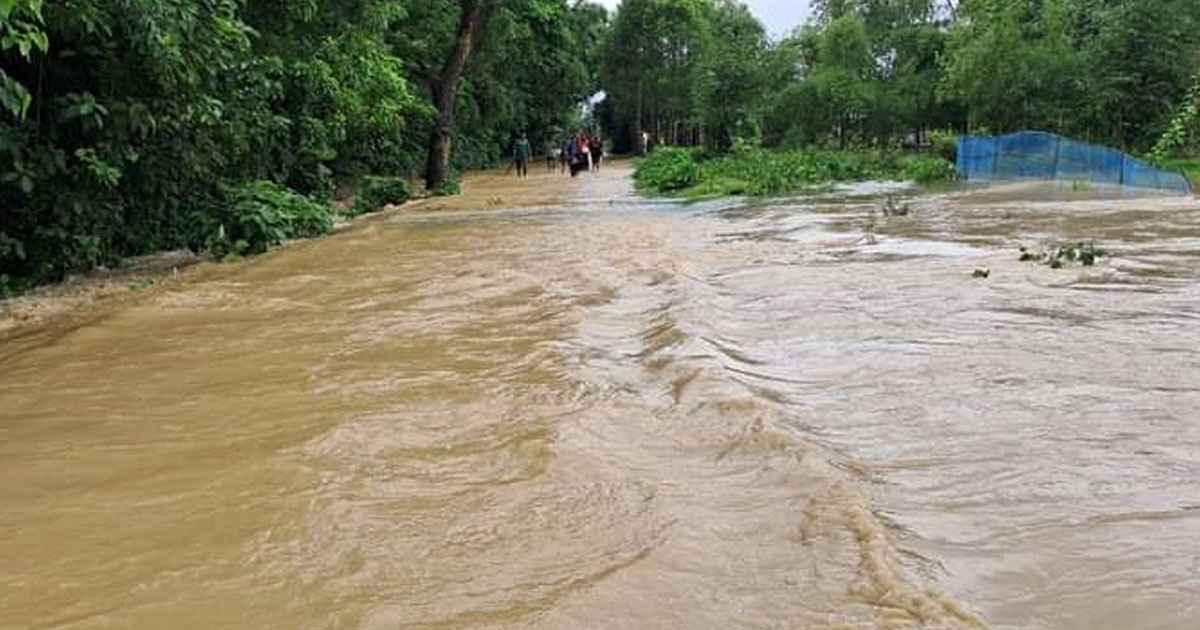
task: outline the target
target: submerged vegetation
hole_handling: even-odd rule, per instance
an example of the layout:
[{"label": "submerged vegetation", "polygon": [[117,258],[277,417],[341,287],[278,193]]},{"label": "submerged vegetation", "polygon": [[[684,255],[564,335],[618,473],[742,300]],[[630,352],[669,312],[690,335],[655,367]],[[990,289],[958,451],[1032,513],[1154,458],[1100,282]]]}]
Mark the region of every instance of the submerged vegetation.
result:
[{"label": "submerged vegetation", "polygon": [[1021,262],[1032,261],[1046,265],[1053,269],[1058,269],[1068,264],[1073,263],[1088,267],[1096,265],[1097,260],[1109,254],[1090,240],[1056,246],[1052,246],[1044,250],[1036,251],[1030,250],[1023,246],[1019,248]]},{"label": "submerged vegetation", "polygon": [[681,194],[686,196],[733,195],[767,196],[791,193],[831,182],[914,179],[925,182],[952,180],[955,171],[950,163],[938,157],[921,155],[909,156],[886,152],[850,152],[827,150],[808,150],[776,151],[761,149],[742,150],[712,157],[696,149],[665,148],[652,153],[638,162],[635,178],[638,189],[659,194]]}]

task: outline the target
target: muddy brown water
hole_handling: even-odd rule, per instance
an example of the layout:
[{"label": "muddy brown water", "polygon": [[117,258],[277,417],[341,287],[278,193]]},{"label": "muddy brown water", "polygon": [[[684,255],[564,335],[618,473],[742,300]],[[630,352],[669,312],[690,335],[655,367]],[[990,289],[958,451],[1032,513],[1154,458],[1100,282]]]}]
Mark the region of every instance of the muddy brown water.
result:
[{"label": "muddy brown water", "polygon": [[[490,209],[470,212],[412,211],[388,215],[362,228],[207,272],[78,325],[53,327],[0,345],[0,628],[722,629],[995,628],[1064,630],[1191,629],[1200,613],[1200,207],[1195,201],[1017,185],[978,190],[896,190],[913,208],[909,217],[870,217],[883,187],[862,186],[794,200],[684,204],[639,199],[621,173],[557,185],[561,201],[536,210],[505,207],[505,197],[482,195]],[[1096,237],[1113,255],[1094,268],[1054,270],[1016,260],[1018,244]]]}]

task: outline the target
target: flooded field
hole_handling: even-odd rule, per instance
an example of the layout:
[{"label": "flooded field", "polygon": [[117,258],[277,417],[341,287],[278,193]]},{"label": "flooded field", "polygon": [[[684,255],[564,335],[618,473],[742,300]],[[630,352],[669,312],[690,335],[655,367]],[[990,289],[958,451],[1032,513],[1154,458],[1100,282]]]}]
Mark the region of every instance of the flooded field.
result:
[{"label": "flooded field", "polygon": [[[860,629],[1187,630],[1200,615],[1200,206],[1195,200],[1025,185],[933,191],[866,185],[799,199],[685,204],[641,199],[619,172],[577,182],[534,176],[539,208],[523,208],[519,188],[479,193],[471,211],[419,208],[235,265],[214,267],[86,322],[50,327],[0,344],[0,627],[16,629],[286,628],[441,629]],[[1110,254],[1094,267],[1053,268],[1018,260],[1018,247],[1095,238]],[[885,193],[909,204],[907,217],[872,212]]]}]

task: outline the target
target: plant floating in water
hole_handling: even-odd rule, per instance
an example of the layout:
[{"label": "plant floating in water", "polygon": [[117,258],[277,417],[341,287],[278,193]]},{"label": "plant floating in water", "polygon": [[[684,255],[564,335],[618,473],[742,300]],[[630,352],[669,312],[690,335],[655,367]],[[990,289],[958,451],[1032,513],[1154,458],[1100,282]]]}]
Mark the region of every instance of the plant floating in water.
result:
[{"label": "plant floating in water", "polygon": [[1045,251],[1034,252],[1023,246],[1018,249],[1021,253],[1020,262],[1035,261],[1046,265],[1054,269],[1058,269],[1070,263],[1077,263],[1083,266],[1094,266],[1098,259],[1108,255],[1106,251],[1096,246],[1095,242],[1087,241],[1082,241],[1073,244],[1069,244],[1053,247]]}]

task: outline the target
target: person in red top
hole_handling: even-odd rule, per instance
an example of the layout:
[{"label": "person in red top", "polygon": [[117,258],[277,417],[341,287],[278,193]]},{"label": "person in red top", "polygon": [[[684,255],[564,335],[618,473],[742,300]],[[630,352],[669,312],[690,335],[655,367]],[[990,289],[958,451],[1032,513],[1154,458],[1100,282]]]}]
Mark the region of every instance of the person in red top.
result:
[{"label": "person in red top", "polygon": [[571,162],[571,173],[574,177],[578,172],[590,169],[590,158],[587,136],[583,131],[579,131],[572,140],[573,152]]}]

